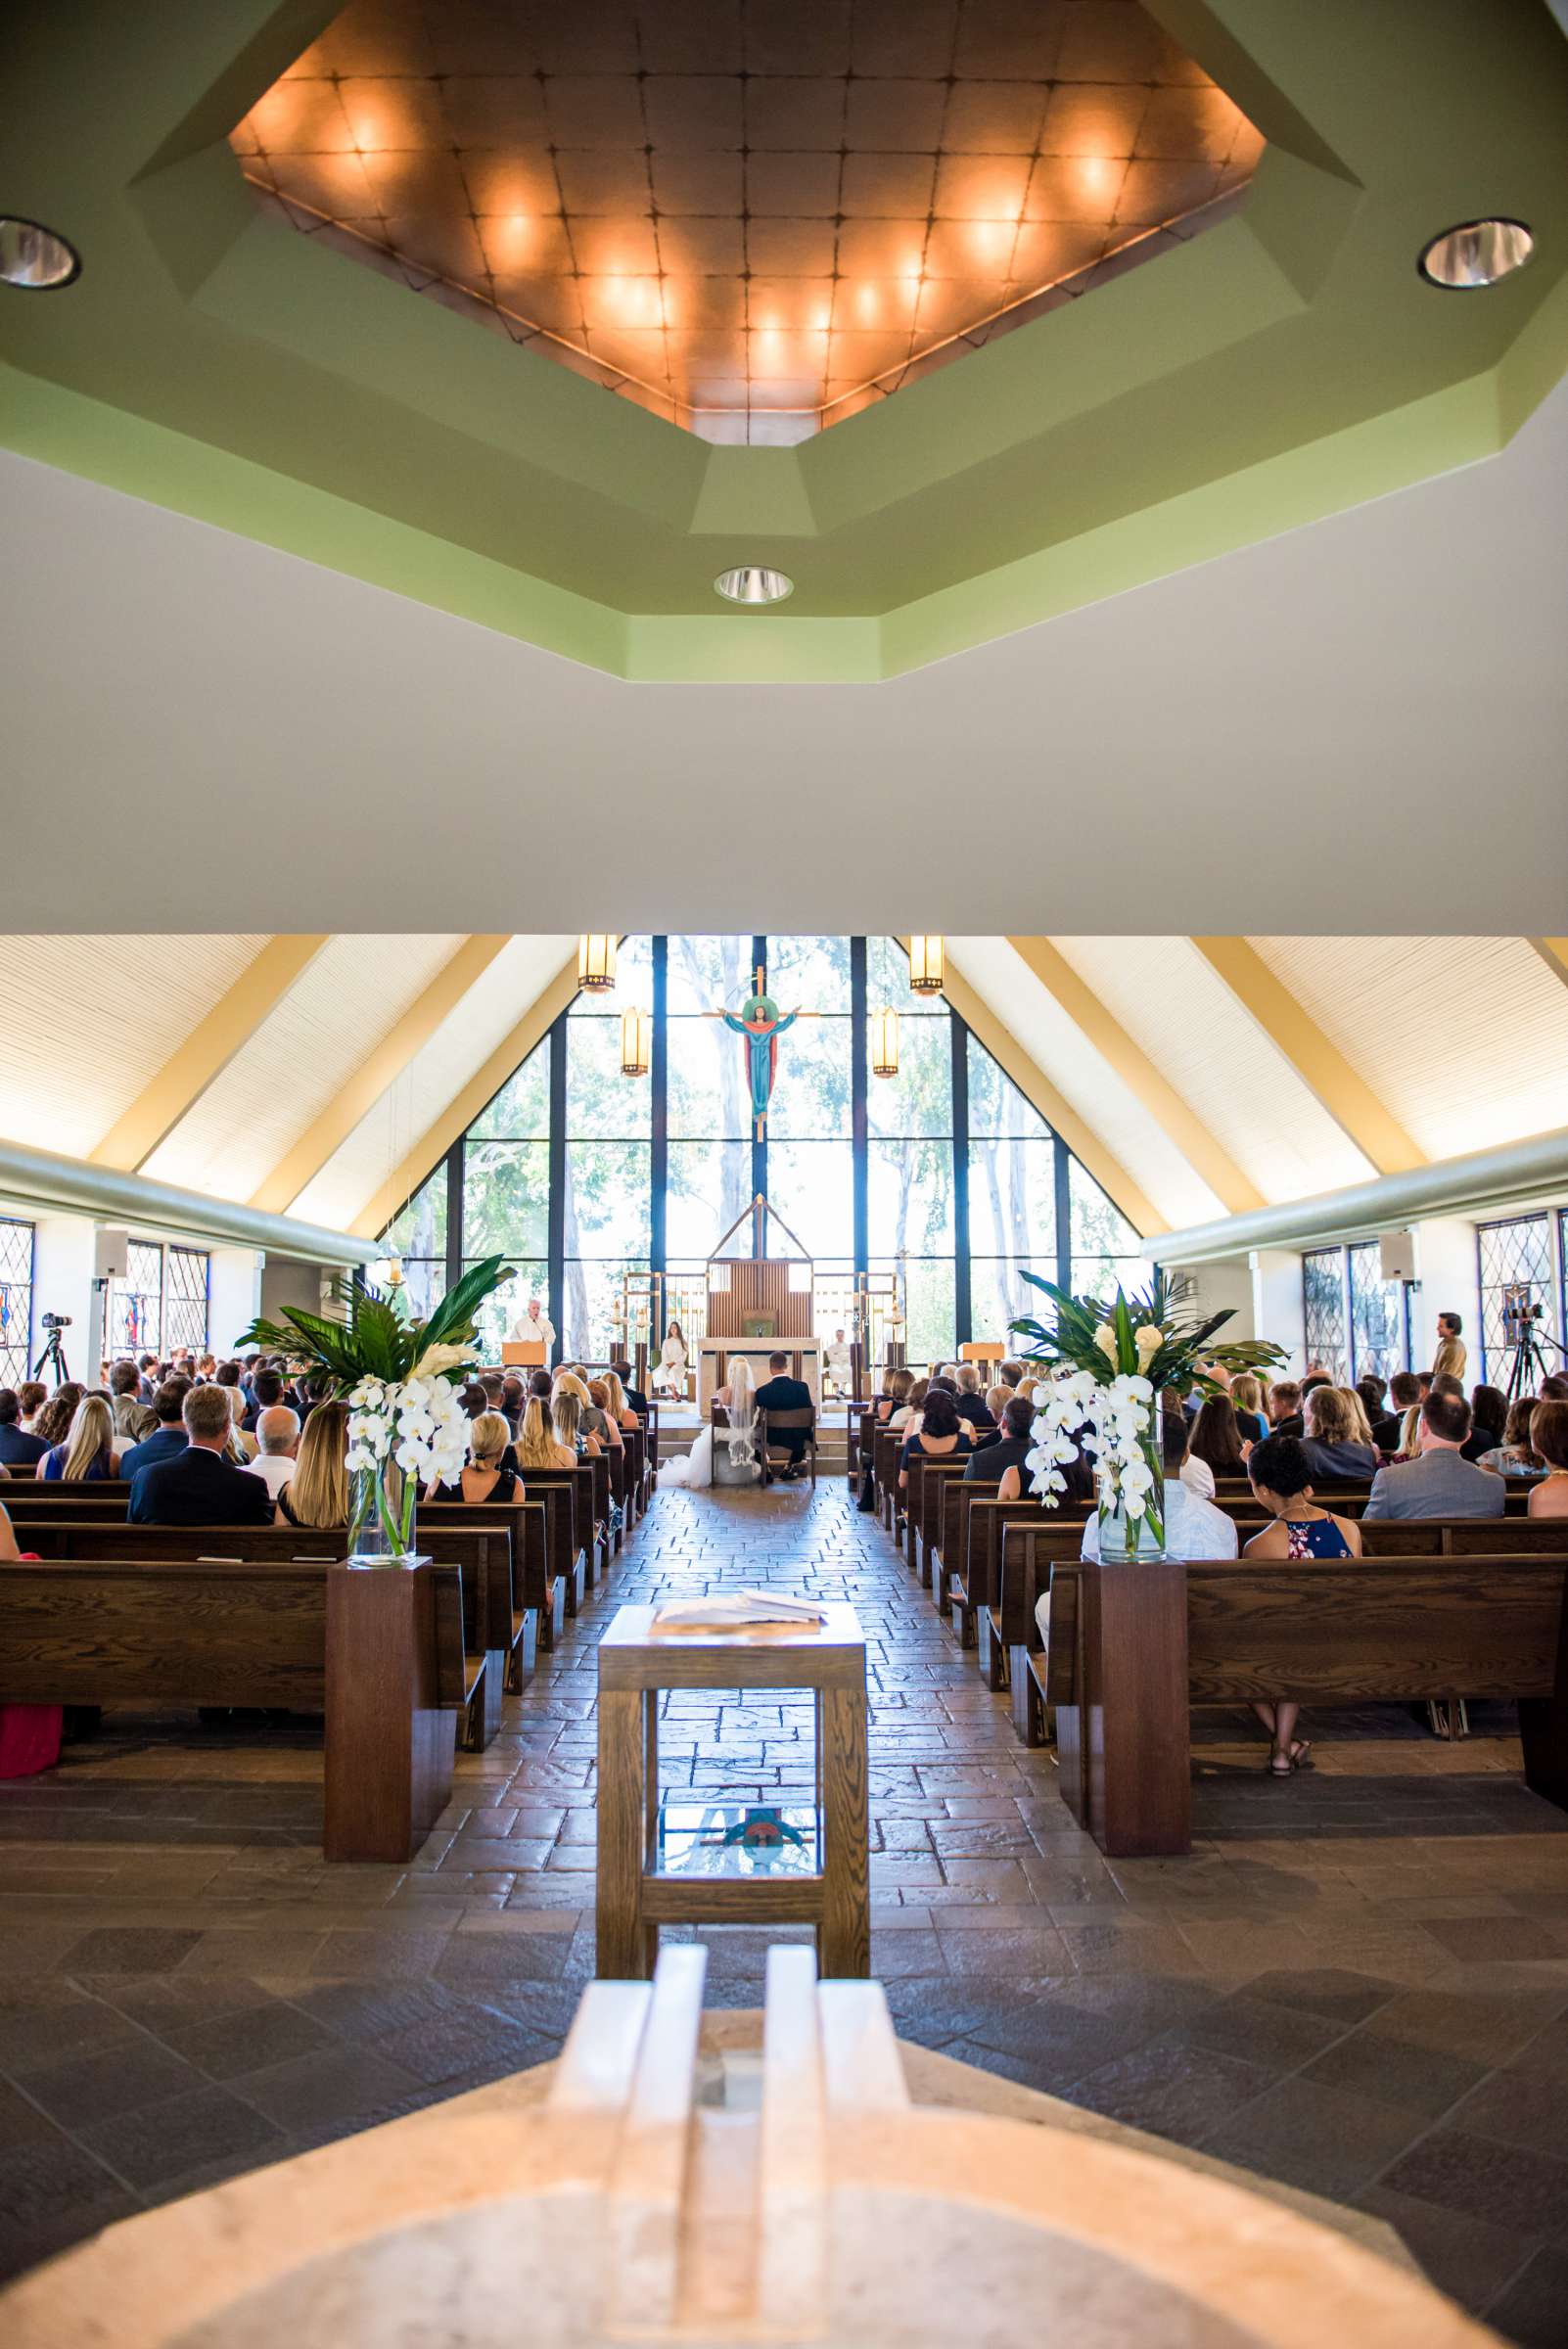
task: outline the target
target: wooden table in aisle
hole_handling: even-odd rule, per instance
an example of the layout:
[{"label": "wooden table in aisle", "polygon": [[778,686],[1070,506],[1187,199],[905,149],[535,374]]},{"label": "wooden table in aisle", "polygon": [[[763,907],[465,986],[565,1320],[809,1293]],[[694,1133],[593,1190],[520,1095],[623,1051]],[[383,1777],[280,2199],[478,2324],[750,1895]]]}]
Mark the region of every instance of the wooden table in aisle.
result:
[{"label": "wooden table in aisle", "polygon": [[[868,1764],[865,1636],[852,1606],[828,1600],[823,1624],[694,1631],[658,1629],[654,1605],[621,1606],[599,1646],[596,1966],[601,1979],[651,1979],[663,1923],[813,1924],[819,1970],[824,1976],[864,1977],[869,1973]],[[755,1805],[694,1804],[689,1796],[661,1805],[658,1720],[661,1693],[668,1689],[808,1690],[814,1698],[816,1734],[815,1800],[809,1807],[766,1812]]]}]

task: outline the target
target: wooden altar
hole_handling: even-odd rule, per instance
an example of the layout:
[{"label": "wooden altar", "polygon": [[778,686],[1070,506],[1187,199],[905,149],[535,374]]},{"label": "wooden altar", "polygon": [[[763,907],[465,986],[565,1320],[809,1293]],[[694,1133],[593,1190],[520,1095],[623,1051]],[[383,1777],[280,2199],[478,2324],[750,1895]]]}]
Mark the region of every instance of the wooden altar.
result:
[{"label": "wooden altar", "polygon": [[[769,1354],[779,1350],[789,1357],[790,1374],[806,1381],[815,1404],[820,1402],[820,1348],[814,1332],[814,1267],[795,1235],[760,1192],[723,1235],[706,1263],[706,1330],[698,1348],[699,1408],[706,1417],[715,1389],[726,1383],[728,1360],[740,1354],[749,1359],[758,1384],[765,1382]],[[774,1259],[762,1253],[770,1221],[799,1253]],[[748,1219],[752,1221],[753,1256],[725,1257],[723,1252]]]}]

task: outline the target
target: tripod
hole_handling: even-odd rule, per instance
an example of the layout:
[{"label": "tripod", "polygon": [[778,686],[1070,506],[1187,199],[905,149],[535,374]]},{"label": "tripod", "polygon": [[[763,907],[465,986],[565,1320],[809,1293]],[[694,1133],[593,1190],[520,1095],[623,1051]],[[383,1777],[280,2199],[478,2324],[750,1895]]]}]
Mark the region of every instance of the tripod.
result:
[{"label": "tripod", "polygon": [[52,1373],[56,1387],[68,1382],[69,1375],[60,1329],[51,1329],[43,1350],[33,1368],[32,1377],[36,1380],[43,1376],[47,1365]]},{"label": "tripod", "polygon": [[1543,1343],[1553,1347],[1561,1355],[1566,1350],[1548,1333],[1539,1331],[1533,1320],[1524,1322],[1516,1345],[1505,1391],[1510,1404],[1525,1395],[1536,1391],[1548,1371],[1542,1349]]}]

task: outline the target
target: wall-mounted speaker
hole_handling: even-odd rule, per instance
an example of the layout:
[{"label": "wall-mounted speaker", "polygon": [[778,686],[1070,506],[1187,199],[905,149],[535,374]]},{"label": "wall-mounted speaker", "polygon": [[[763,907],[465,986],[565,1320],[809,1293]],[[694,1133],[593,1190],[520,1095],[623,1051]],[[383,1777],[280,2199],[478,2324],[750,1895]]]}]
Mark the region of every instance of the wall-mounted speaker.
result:
[{"label": "wall-mounted speaker", "polygon": [[128,1231],[120,1228],[98,1227],[95,1237],[95,1271],[97,1279],[123,1278],[127,1268],[129,1237]]},{"label": "wall-mounted speaker", "polygon": [[1413,1280],[1416,1276],[1413,1237],[1408,1230],[1379,1234],[1380,1265],[1382,1279],[1387,1280]]}]

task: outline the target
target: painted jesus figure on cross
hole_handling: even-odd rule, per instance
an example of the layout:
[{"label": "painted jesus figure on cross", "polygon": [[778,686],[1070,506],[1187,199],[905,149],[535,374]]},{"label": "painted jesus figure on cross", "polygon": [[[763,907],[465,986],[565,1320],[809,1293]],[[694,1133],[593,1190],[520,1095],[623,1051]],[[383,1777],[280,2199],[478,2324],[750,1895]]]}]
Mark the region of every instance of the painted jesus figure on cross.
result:
[{"label": "painted jesus figure on cross", "polygon": [[765,990],[765,971],[760,963],[754,972],[754,991],[737,1016],[726,1009],[712,1011],[704,1016],[722,1019],[728,1028],[744,1038],[756,1139],[761,1139],[776,1074],[778,1038],[801,1017],[819,1016],[800,1008],[783,1015]]}]

